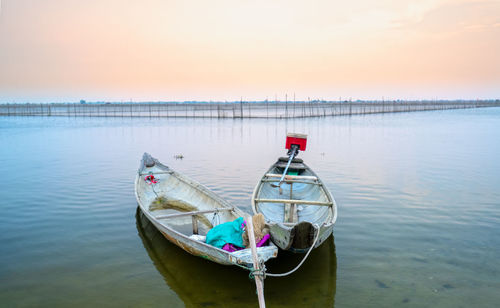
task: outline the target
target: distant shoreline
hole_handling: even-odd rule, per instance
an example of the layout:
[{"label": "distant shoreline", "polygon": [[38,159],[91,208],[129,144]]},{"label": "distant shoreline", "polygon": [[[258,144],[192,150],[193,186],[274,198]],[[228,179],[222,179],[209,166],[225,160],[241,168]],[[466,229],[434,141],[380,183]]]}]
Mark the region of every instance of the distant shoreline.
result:
[{"label": "distant shoreline", "polygon": [[209,102],[196,102],[142,103],[88,103],[84,101],[77,103],[29,104],[6,104],[0,105],[0,116],[44,116],[49,117],[54,116],[77,117],[129,117],[152,118],[279,118],[277,119],[355,115],[366,114],[407,112],[495,107],[500,106],[500,100],[487,101],[483,100],[473,101],[361,101],[328,102],[324,101],[292,102],[242,102],[219,103]]},{"label": "distant shoreline", "polygon": [[493,98],[489,99],[420,99],[422,100],[414,99],[408,100],[398,99],[376,100],[351,100],[326,100],[322,99],[304,100],[298,100],[294,101],[290,100],[235,100],[231,101],[207,100],[196,100],[174,101],[90,101],[82,100],[78,101],[56,102],[32,102],[28,101],[24,102],[6,102],[0,103],[0,106],[9,105],[34,105],[45,104],[58,105],[65,104],[63,105],[84,104],[100,105],[107,104],[113,104],[117,105],[128,104],[205,104],[238,104],[242,103],[247,104],[294,104],[317,103],[400,103],[471,103],[475,102],[482,103],[500,103],[500,98]]}]

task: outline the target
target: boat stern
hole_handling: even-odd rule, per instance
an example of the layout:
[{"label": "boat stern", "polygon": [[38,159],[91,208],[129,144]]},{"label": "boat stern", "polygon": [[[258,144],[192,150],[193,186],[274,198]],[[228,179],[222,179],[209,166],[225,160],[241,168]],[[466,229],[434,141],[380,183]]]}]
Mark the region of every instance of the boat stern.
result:
[{"label": "boat stern", "polygon": [[[233,252],[229,254],[229,258],[230,262],[236,265],[239,265],[251,268],[253,267],[253,262],[251,248],[240,250]],[[278,249],[274,244],[269,246],[257,247],[257,252],[259,263],[263,263],[272,258],[276,258],[278,254]]]},{"label": "boat stern", "polygon": [[311,247],[313,245],[317,247],[329,237],[333,230],[333,224],[329,225],[323,225],[320,227],[309,222],[304,221],[291,226],[282,223],[276,224],[271,224],[270,227],[271,239],[280,249],[290,251],[296,253],[306,253]]}]

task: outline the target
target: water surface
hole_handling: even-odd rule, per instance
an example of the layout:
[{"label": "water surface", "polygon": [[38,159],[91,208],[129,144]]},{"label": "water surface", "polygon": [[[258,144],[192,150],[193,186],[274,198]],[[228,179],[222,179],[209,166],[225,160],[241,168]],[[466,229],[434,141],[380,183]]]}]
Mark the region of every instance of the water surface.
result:
[{"label": "water surface", "polygon": [[[500,299],[500,192],[500,108],[282,120],[86,118],[47,117],[0,117],[0,171],[5,175],[0,181],[0,301],[7,306],[235,306],[257,305],[254,285],[245,272],[237,268],[221,266],[189,255],[167,241],[138,213],[133,190],[134,177],[143,152],[148,152],[176,170],[202,183],[232,203],[250,213],[250,197],[255,184],[277,157],[283,155],[285,132],[301,132],[309,135],[307,151],[299,154],[324,181],[337,200],[339,213],[333,237],[311,254],[310,258],[298,272],[288,278],[267,278],[265,283],[266,301],[270,307],[288,306],[349,307],[369,306],[404,307],[496,307]],[[284,272],[300,262],[300,255],[281,254],[278,260],[267,265],[270,272]],[[175,154],[183,154],[184,160],[173,159]]]}]

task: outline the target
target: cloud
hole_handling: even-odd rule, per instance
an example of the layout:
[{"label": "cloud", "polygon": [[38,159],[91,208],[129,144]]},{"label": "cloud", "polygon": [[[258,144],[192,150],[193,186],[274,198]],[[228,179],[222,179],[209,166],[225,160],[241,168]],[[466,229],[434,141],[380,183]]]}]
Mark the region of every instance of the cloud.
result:
[{"label": "cloud", "polygon": [[437,33],[458,33],[464,30],[468,30],[472,29],[479,30],[487,30],[495,27],[500,21],[500,1],[472,1],[427,1],[427,5],[418,5],[414,15],[409,14],[406,19],[395,22],[401,29],[415,32],[436,34]]},{"label": "cloud", "polygon": [[179,93],[189,99],[190,93],[206,93],[207,97],[229,93],[253,92],[257,95],[272,95],[281,89],[298,89],[310,94],[343,92],[342,96],[350,95],[378,87],[384,92],[394,86],[409,87],[434,85],[442,81],[450,90],[456,85],[498,83],[500,70],[499,1],[441,0],[358,0],[342,1],[320,0],[248,0],[178,1],[156,0],[133,1],[111,0],[65,0],[13,0],[3,2],[0,31],[0,100],[6,92],[23,98],[28,93],[62,93],[83,92],[105,97],[146,93],[160,95]]}]

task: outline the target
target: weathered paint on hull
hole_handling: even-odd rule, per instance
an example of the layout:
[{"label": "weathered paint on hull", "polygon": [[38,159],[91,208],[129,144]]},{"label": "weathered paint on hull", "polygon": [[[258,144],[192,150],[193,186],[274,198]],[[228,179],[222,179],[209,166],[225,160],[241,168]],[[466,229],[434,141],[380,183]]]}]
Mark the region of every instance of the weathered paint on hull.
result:
[{"label": "weathered paint on hull", "polygon": [[[223,265],[239,265],[244,266],[250,269],[253,267],[251,256],[249,249],[246,249],[230,253],[204,243],[193,240],[186,236],[157,223],[146,215],[152,224],[162,233],[165,238],[187,252],[195,256],[198,256]],[[264,262],[271,258],[277,257],[278,251],[274,245],[257,248],[258,258],[259,260]]]},{"label": "weathered paint on hull", "polygon": [[[317,248],[333,234],[333,230],[337,215],[337,210],[336,203],[332,195],[317,176],[307,165],[303,164],[306,169],[306,177],[316,177],[317,182],[314,184],[318,191],[321,190],[324,200],[319,200],[303,198],[302,200],[319,201],[331,201],[331,206],[332,214],[322,221],[314,223],[320,228],[315,229],[312,223],[307,220],[294,223],[284,223],[278,219],[282,217],[267,215],[263,213],[270,227],[271,240],[281,249],[299,253],[305,253],[312,247],[293,247],[295,238],[298,232],[298,224],[309,224],[313,234],[301,234],[302,238],[308,236],[312,239],[315,238],[319,229],[319,233],[318,238],[313,248]],[[262,212],[256,202],[260,198],[263,185],[270,185],[265,175],[256,186],[252,198],[252,209],[254,213]],[[268,194],[264,199],[281,199],[281,194],[269,195],[269,189],[266,193]],[[265,174],[276,173],[276,163],[274,163]],[[278,187],[275,192],[279,192]],[[310,244],[313,244],[311,239]],[[303,182],[303,184],[308,182]]]},{"label": "weathered paint on hull", "polygon": [[[167,185],[167,183],[174,182],[176,192],[182,192],[187,191],[186,198],[194,195],[203,196],[201,204],[198,197],[198,203],[203,205],[212,204],[214,208],[225,208],[230,210],[220,215],[228,215],[233,219],[245,215],[242,211],[237,208],[233,207],[205,187],[179,174],[165,166],[145,153],[135,183],[135,192],[137,201],[142,212],[151,223],[162,233],[164,237],[190,254],[204,258],[223,265],[241,265],[251,269],[252,265],[252,258],[250,249],[245,249],[231,253],[213,246],[209,245],[204,242],[195,240],[171,227],[168,222],[163,221],[161,223],[149,209],[149,205],[153,197],[150,191],[144,192],[145,188],[154,191],[152,186],[145,186],[142,182],[143,180],[140,174],[152,170],[147,168],[145,162],[155,161],[154,166],[160,185]],[[264,262],[277,256],[278,250],[274,244],[269,246],[261,247],[257,248],[258,259]],[[161,186],[158,187],[161,196]]]},{"label": "weathered paint on hull", "polygon": [[[272,237],[272,241],[282,250],[288,250],[297,253],[304,253],[308,251],[310,247],[300,249],[292,247],[295,232],[294,227],[290,226],[286,226],[282,224],[272,224],[270,227],[270,232]],[[319,236],[314,248],[319,247],[323,242],[327,240],[329,236],[333,234],[333,224],[319,226]],[[316,235],[316,231],[313,236],[314,238]]]}]

